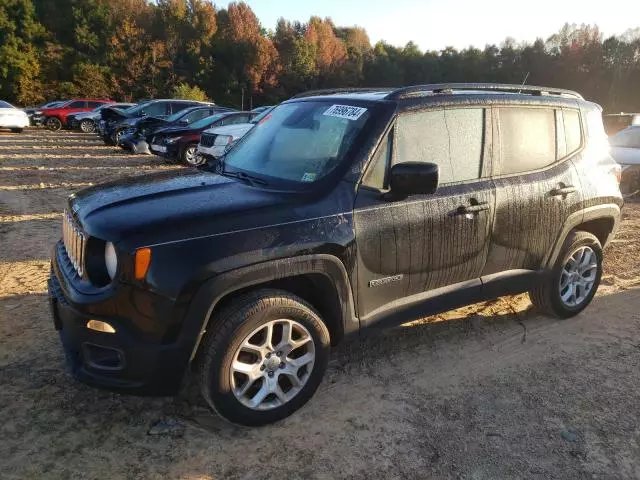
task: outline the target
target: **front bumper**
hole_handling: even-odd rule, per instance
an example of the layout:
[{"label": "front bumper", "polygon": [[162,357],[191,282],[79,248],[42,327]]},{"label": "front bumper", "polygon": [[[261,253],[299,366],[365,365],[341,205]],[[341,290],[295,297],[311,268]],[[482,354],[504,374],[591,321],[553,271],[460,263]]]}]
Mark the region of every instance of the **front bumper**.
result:
[{"label": "front bumper", "polygon": [[29,126],[29,120],[27,116],[23,118],[18,116],[8,115],[0,116],[0,128],[25,128]]},{"label": "front bumper", "polygon": [[[54,325],[59,332],[62,344],[70,371],[75,378],[82,382],[95,386],[125,393],[162,396],[176,394],[180,389],[194,342],[177,341],[165,343],[144,338],[130,320],[114,314],[108,316],[88,312],[96,305],[74,303],[65,290],[69,288],[64,272],[68,269],[59,267],[60,249],[56,248],[53,259],[51,274],[48,282],[49,302]],[[92,319],[107,322],[115,328],[115,333],[100,332],[87,328],[87,322]],[[133,297],[132,292],[125,292],[127,297]],[[146,302],[154,302],[150,297]]]},{"label": "front bumper", "polygon": [[136,135],[125,135],[121,137],[118,145],[125,150],[135,154],[150,154],[152,153],[149,148],[149,145],[146,141],[144,137],[140,137]]},{"label": "front bumper", "polygon": [[151,144],[149,147],[151,152],[152,153],[159,156],[173,160],[179,159],[180,155],[180,150],[178,145],[174,144],[159,145],[155,144]]},{"label": "front bumper", "polygon": [[197,149],[198,153],[208,158],[216,159],[224,155],[226,146],[218,146],[206,147],[199,145]]}]

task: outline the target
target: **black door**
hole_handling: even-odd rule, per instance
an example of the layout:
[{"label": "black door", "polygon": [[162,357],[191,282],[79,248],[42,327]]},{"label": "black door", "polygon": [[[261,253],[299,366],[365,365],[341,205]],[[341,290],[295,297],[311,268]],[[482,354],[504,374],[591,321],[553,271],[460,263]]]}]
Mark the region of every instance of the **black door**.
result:
[{"label": "black door", "polygon": [[579,179],[571,158],[576,155],[581,155],[582,138],[579,111],[568,109],[564,111],[550,107],[502,107],[494,109],[496,139],[495,158],[496,213],[487,264],[483,272],[483,276],[508,272],[527,274],[539,270],[544,264],[553,246],[558,239],[568,216],[580,208],[581,194]]},{"label": "black door", "polygon": [[[363,324],[371,322],[395,302],[418,301],[426,292],[452,285],[480,285],[479,279],[487,258],[494,206],[494,188],[489,176],[490,164],[487,132],[491,132],[489,112],[481,108],[464,108],[407,113],[399,116],[392,130],[380,146],[358,192],[354,214],[358,263],[358,311]],[[415,195],[400,201],[388,201],[381,195],[388,181],[389,165],[408,161],[420,161],[438,163],[440,171],[440,185],[433,195]]]}]

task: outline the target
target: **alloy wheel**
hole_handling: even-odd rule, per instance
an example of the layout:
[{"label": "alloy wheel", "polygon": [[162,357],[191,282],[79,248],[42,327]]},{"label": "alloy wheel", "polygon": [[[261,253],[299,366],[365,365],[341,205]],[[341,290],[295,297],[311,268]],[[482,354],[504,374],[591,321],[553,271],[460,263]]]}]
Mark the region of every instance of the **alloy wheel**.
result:
[{"label": "alloy wheel", "polygon": [[197,166],[202,164],[205,160],[203,156],[197,153],[197,146],[191,146],[186,148],[184,155],[185,160],[189,165],[193,166]]},{"label": "alloy wheel", "polygon": [[58,118],[52,117],[53,118],[48,118],[45,123],[46,128],[47,128],[52,131],[57,131],[61,129],[62,128],[62,124],[60,120]]},{"label": "alloy wheel", "polygon": [[597,277],[598,267],[597,255],[591,247],[587,246],[582,246],[574,251],[569,257],[561,272],[559,284],[559,291],[562,302],[569,307],[575,307],[579,306],[587,299],[593,288]]},{"label": "alloy wheel", "polygon": [[234,355],[230,370],[231,386],[234,396],[245,406],[254,410],[269,410],[284,405],[298,395],[309,379],[315,363],[315,346],[314,341],[308,330],[299,322],[289,319],[278,319],[266,323],[247,335]]},{"label": "alloy wheel", "polygon": [[82,132],[87,133],[91,133],[95,131],[95,125],[93,121],[85,119],[80,124],[80,128]]}]

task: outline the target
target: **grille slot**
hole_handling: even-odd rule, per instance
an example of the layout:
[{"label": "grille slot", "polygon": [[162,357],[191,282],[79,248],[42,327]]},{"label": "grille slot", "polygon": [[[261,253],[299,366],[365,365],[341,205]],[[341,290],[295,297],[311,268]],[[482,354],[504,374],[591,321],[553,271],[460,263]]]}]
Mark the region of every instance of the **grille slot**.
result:
[{"label": "grille slot", "polygon": [[69,258],[70,259],[75,271],[79,277],[83,277],[84,273],[84,258],[87,238],[75,221],[70,213],[65,209],[63,217],[63,241],[66,253]]},{"label": "grille slot", "polygon": [[204,147],[213,147],[217,135],[213,134],[203,134],[200,141],[200,145]]}]

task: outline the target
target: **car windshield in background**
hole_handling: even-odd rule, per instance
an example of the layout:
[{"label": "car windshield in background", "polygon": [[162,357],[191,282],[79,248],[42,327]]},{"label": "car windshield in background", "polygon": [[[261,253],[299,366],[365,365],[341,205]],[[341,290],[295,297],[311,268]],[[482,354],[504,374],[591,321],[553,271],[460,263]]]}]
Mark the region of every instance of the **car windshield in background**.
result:
[{"label": "car windshield in background", "polygon": [[15,108],[15,107],[7,102],[3,101],[0,101],[0,108]]},{"label": "car windshield in background", "polygon": [[207,127],[218,120],[227,115],[225,114],[214,114],[214,115],[207,117],[206,117],[195,122],[190,125],[190,128],[196,129],[205,128]]},{"label": "car windshield in background", "polygon": [[166,118],[167,123],[172,123],[177,121],[187,114],[191,112],[192,110],[191,108],[187,108],[174,113]]},{"label": "car windshield in background", "polygon": [[300,102],[280,105],[251,130],[239,144],[226,155],[224,162],[225,166],[245,172],[287,181],[306,183],[317,181],[326,176],[339,165],[370,116],[368,109],[363,107],[336,104],[328,101]]}]

